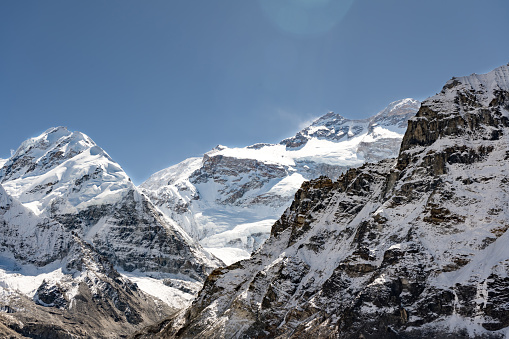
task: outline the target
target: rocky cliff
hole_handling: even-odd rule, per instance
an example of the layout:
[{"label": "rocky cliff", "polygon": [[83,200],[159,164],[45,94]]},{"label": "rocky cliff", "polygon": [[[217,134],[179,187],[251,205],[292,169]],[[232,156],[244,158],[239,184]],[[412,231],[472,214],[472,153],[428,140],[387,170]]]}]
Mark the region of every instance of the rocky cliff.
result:
[{"label": "rocky cliff", "polygon": [[411,118],[397,159],[384,161],[349,170],[336,181],[320,178],[303,184],[291,206],[273,226],[270,238],[250,259],[214,271],[207,279],[198,297],[189,309],[166,322],[153,337],[211,338],[234,337],[260,337],[307,338],[328,337],[351,338],[505,338],[509,333],[509,257],[508,242],[509,166],[509,64],[486,74],[455,78],[448,82],[439,94],[424,101],[415,118]]}]

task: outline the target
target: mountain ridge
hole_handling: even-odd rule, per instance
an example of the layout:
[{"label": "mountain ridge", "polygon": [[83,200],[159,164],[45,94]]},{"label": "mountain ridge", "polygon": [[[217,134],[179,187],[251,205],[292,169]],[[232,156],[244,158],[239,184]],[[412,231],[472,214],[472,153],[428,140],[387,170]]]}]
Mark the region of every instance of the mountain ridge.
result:
[{"label": "mountain ridge", "polygon": [[242,148],[230,148],[220,145],[204,154],[203,158],[190,158],[181,163],[160,171],[139,186],[162,211],[183,226],[185,230],[205,247],[228,263],[248,257],[270,235],[270,227],[290,204],[292,197],[303,181],[323,175],[334,177],[351,167],[370,161],[396,156],[407,120],[416,112],[420,103],[413,99],[404,99],[394,102],[371,118],[359,120],[347,119],[331,112],[317,119],[293,137],[284,140],[277,144],[260,143]]},{"label": "mountain ridge", "polygon": [[412,338],[430,337],[457,338],[503,338],[508,334],[509,320],[507,313],[509,277],[509,253],[507,249],[509,174],[506,163],[509,146],[509,91],[504,85],[509,66],[503,66],[485,75],[454,79],[446,84],[441,93],[424,101],[415,117],[411,118],[397,159],[371,163],[347,171],[337,181],[321,178],[304,183],[290,206],[272,228],[271,237],[248,259],[215,271],[209,276],[193,305],[166,322],[167,326],[153,337],[269,337]]}]

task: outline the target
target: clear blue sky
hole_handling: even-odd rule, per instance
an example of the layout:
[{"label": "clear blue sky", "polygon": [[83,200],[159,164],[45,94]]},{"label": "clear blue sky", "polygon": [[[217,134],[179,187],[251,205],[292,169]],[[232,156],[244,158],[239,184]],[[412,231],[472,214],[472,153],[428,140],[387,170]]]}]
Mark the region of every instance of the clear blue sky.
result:
[{"label": "clear blue sky", "polygon": [[0,158],[7,158],[11,149],[16,149],[22,141],[51,127],[60,125],[86,133],[112,156],[138,184],[155,172],[191,156],[198,156],[217,145],[244,146],[259,142],[276,142],[295,133],[303,122],[332,110],[349,118],[362,118],[372,115],[392,101],[407,97],[422,99],[439,91],[446,80],[454,76],[482,73],[509,62],[509,0],[428,0],[424,1],[404,0],[185,0],[161,1],[101,0],[73,1],[5,0],[0,3]]}]

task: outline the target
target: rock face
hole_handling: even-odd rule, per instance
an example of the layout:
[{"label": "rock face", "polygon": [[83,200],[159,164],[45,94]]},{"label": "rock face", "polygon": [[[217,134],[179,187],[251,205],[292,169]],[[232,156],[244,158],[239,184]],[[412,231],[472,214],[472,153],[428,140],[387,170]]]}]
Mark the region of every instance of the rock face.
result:
[{"label": "rock face", "polygon": [[[211,270],[222,263],[203,249],[169,218],[165,216],[134,186],[118,164],[114,161],[86,135],[60,127],[50,129],[38,137],[26,140],[0,170],[0,308],[9,310],[9,315],[2,316],[2,322],[8,329],[22,335],[43,338],[94,337],[121,337],[174,312],[184,305]],[[153,297],[164,297],[166,303]],[[129,280],[135,280],[141,287]]]},{"label": "rock face", "polygon": [[393,103],[373,117],[365,120],[350,120],[330,112],[291,138],[283,140],[280,144],[258,144],[243,148],[217,147],[200,158],[190,158],[179,164],[154,174],[140,187],[161,210],[180,225],[195,239],[226,262],[230,263],[247,257],[267,239],[272,225],[290,204],[293,196],[303,181],[324,175],[335,178],[348,169],[365,163],[396,156],[409,118],[417,112],[420,102],[412,99],[404,99]]},{"label": "rock face", "polygon": [[[7,253],[12,256],[17,260],[37,266],[44,266],[50,263],[63,258],[66,254],[70,245],[70,239],[68,234],[60,224],[47,218],[43,218],[39,217],[12,197],[10,197],[0,184],[0,254]],[[34,244],[42,245],[44,246],[34,246]]]},{"label": "rock face", "polygon": [[66,231],[64,226],[53,220],[36,215],[10,195],[0,186],[0,310],[0,324],[0,335],[15,338],[20,336],[42,338],[96,337],[101,338],[120,337],[150,324],[175,311],[167,305],[142,292],[135,284],[120,275],[106,258],[97,253],[93,247],[79,238],[75,233]]},{"label": "rock face", "polygon": [[191,307],[165,323],[165,327],[151,337],[213,338],[230,337],[260,337],[307,338],[328,337],[351,338],[504,338],[509,332],[509,209],[509,166],[509,64],[486,74],[452,78],[439,94],[424,101],[416,117],[411,119],[397,159],[383,161],[349,170],[336,181],[320,178],[303,184],[291,206],[273,226],[270,237],[250,259],[216,270],[208,277],[202,290]]}]

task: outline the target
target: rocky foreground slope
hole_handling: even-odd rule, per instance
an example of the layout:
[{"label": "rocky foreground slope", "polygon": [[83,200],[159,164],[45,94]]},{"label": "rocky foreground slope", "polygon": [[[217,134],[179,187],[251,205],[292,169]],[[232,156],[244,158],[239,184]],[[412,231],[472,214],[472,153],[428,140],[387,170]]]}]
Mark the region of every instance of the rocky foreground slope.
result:
[{"label": "rocky foreground slope", "polygon": [[168,216],[174,220],[206,248],[228,263],[246,258],[269,237],[271,226],[291,203],[294,195],[303,181],[325,175],[335,178],[348,169],[362,164],[396,156],[409,119],[417,112],[420,102],[412,99],[404,99],[392,103],[386,108],[371,118],[363,120],[351,120],[331,112],[318,119],[291,138],[285,139],[279,144],[258,144],[243,148],[217,147],[200,158],[191,158],[155,174],[139,187]]},{"label": "rocky foreground slope", "polygon": [[177,225],[158,210],[132,183],[120,166],[116,163],[86,135],[61,127],[50,129],[39,136],[26,140],[0,170],[0,310],[0,335],[13,332],[27,336],[42,338],[98,337],[107,338],[124,336],[180,309],[189,300],[211,270],[222,263],[200,247]]},{"label": "rocky foreground slope", "polygon": [[424,101],[415,118],[410,119],[398,158],[351,169],[335,181],[323,178],[304,183],[291,206],[273,226],[270,238],[251,258],[212,272],[190,309],[137,337],[222,338],[264,337],[301,338],[333,337],[346,338],[505,338],[509,332],[509,171],[509,64],[486,74],[454,78],[447,83],[439,94]]}]

